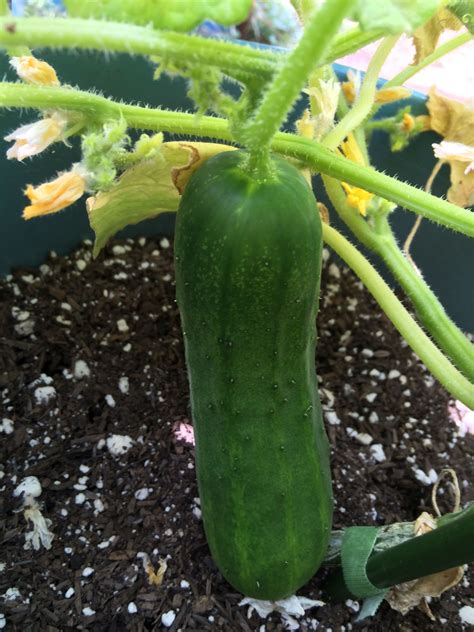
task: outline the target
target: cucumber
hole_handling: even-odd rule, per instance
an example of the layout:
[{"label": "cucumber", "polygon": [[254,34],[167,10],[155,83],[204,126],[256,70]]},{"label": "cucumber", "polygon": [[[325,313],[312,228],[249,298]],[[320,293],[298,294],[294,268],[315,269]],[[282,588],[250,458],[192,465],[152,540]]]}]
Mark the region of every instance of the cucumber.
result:
[{"label": "cucumber", "polygon": [[221,153],[207,161],[190,179],[178,208],[175,237],[175,262],[177,299],[182,321],[196,441],[196,467],[204,526],[212,556],[227,581],[242,593],[253,598],[275,600],[294,594],[317,570],[327,549],[332,517],[332,499],[328,444],[323,425],[315,368],[316,320],[320,279],[322,240],[321,222],[312,191],[295,167],[280,158],[272,158],[272,178],[257,182],[244,168],[247,156],[244,150]]}]

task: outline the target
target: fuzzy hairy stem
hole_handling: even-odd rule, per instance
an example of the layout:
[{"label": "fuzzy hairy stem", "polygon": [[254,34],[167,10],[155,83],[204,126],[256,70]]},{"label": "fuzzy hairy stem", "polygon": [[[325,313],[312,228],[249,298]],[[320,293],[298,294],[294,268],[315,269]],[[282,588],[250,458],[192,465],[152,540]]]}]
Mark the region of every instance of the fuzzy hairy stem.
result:
[{"label": "fuzzy hairy stem", "polygon": [[[419,72],[431,64],[457,48],[465,44],[473,39],[473,35],[465,32],[437,47],[431,54],[427,56],[417,65],[409,66],[395,76],[384,84],[384,88],[401,86],[414,76]],[[382,104],[376,104],[372,106],[371,113],[372,117],[382,106]],[[376,124],[372,127],[376,128]]]},{"label": "fuzzy hairy stem", "polygon": [[[230,76],[239,80],[248,74],[262,81],[269,81],[285,56],[284,52],[279,52],[215,39],[156,30],[147,27],[97,20],[86,20],[74,18],[14,18],[9,16],[0,18],[0,47],[8,49],[15,46],[27,46],[33,48],[63,48],[117,52],[139,55],[154,56],[189,65],[214,66]],[[332,46],[321,61],[321,64],[329,63],[341,56],[348,54],[382,36],[379,31],[362,32],[358,29],[354,29],[335,38]]]},{"label": "fuzzy hairy stem", "polygon": [[[208,116],[196,117],[191,114],[122,104],[98,95],[68,88],[53,88],[0,82],[0,107],[77,110],[93,121],[102,121],[119,117],[125,118],[129,127],[212,138],[230,141],[234,140],[227,120]],[[272,143],[272,149],[282,154],[295,158],[316,171],[365,189],[433,221],[474,238],[474,216],[471,212],[368,167],[363,167],[332,152],[315,141],[287,133],[277,132]]]},{"label": "fuzzy hairy stem", "polygon": [[325,241],[347,264],[354,271],[374,297],[378,304],[423,363],[453,397],[461,401],[470,408],[474,408],[474,384],[468,381],[443,354],[430,339],[416,322],[375,269],[353,245],[332,227],[323,223],[323,237]]},{"label": "fuzzy hairy stem", "polygon": [[25,44],[31,47],[63,48],[117,52],[139,55],[154,56],[171,60],[176,63],[194,65],[215,66],[231,76],[246,71],[269,79],[281,61],[282,54],[274,51],[264,50],[215,39],[164,31],[123,23],[55,17],[56,18],[18,18],[14,20],[14,32],[11,28],[12,19],[0,18],[0,47]]},{"label": "fuzzy hairy stem", "polygon": [[364,167],[355,163],[332,152],[315,141],[285,133],[280,133],[275,136],[272,148],[278,152],[298,159],[316,171],[364,189],[431,220],[474,238],[474,216],[471,212],[425,192],[413,186],[377,171],[371,167]]},{"label": "fuzzy hairy stem", "polygon": [[379,232],[377,236],[375,251],[382,259],[390,270],[413,304],[420,320],[433,337],[442,350],[450,357],[455,365],[463,372],[466,377],[474,383],[474,346],[449,317],[433,292],[420,274],[413,267],[397,245],[395,238],[385,216],[379,224]]},{"label": "fuzzy hairy stem", "polygon": [[342,21],[349,9],[351,4],[350,0],[328,0],[321,8],[313,13],[296,47],[286,58],[284,63],[276,74],[249,124],[244,127],[240,141],[249,149],[251,154],[264,152],[270,145],[272,138],[279,129],[286,117],[290,108],[299,95],[311,71],[322,59],[331,42],[336,34]]},{"label": "fuzzy hairy stem", "polygon": [[395,76],[384,84],[384,88],[399,86],[403,84],[419,72],[431,64],[452,51],[473,39],[473,37],[470,33],[465,32],[437,47],[431,54],[426,56],[421,62],[413,66],[409,66]]},{"label": "fuzzy hairy stem", "polygon": [[397,245],[395,238],[386,218],[380,218],[376,225],[382,229],[382,234],[375,232],[366,221],[347,204],[345,195],[338,181],[323,175],[323,182],[331,202],[338,214],[358,239],[362,243],[380,257],[411,301],[422,324],[434,339],[437,344],[451,359],[454,364],[469,379],[474,382],[474,347],[467,337],[451,319],[427,283],[411,265]]},{"label": "fuzzy hairy stem", "polygon": [[360,126],[370,113],[373,104],[379,76],[382,67],[393,47],[399,38],[399,36],[391,36],[382,40],[371,60],[364,79],[359,96],[352,107],[336,126],[323,140],[323,145],[331,149],[336,149],[348,134]]}]

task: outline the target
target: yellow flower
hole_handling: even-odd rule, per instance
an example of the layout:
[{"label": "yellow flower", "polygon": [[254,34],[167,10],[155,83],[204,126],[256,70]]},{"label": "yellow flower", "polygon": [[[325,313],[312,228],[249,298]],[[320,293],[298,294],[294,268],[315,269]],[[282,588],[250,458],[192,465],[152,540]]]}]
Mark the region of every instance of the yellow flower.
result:
[{"label": "yellow flower", "polygon": [[340,182],[345,191],[347,196],[347,204],[353,208],[357,208],[359,212],[362,216],[366,215],[367,208],[368,202],[372,199],[373,195],[365,190],[357,187],[354,187],[345,182]]},{"label": "yellow flower", "polygon": [[[367,206],[373,195],[365,190],[357,187],[352,186],[345,182],[340,182],[346,193],[348,205],[357,209],[362,216],[366,216]],[[341,143],[340,150],[346,158],[358,164],[363,165],[365,164],[364,158],[358,144],[355,139],[354,135],[350,133],[345,141]]]},{"label": "yellow flower", "polygon": [[391,88],[383,88],[377,91],[375,97],[375,103],[381,104],[388,103],[400,100],[405,99],[411,96],[411,91],[403,87],[395,87]]},{"label": "yellow flower", "polygon": [[55,71],[53,67],[46,62],[39,60],[32,56],[23,56],[19,57],[12,57],[10,63],[16,71],[20,78],[27,83],[46,86],[59,86],[60,84]]},{"label": "yellow flower", "polygon": [[413,129],[415,125],[415,121],[414,117],[407,112],[406,111],[403,115],[402,120],[402,130],[407,133],[410,133]]},{"label": "yellow flower", "polygon": [[348,81],[342,82],[341,87],[345,97],[348,103],[351,104],[355,101],[360,91],[361,85],[361,76],[360,72],[355,72],[350,69],[347,73],[347,77]]},{"label": "yellow flower", "polygon": [[22,126],[4,138],[7,141],[15,141],[15,143],[7,152],[7,158],[20,160],[39,154],[51,144],[59,140],[67,124],[67,118],[60,114],[56,113],[49,118],[46,118],[31,124]]},{"label": "yellow flower", "polygon": [[303,113],[302,118],[296,121],[296,128],[299,135],[308,138],[314,138],[314,122],[310,114],[309,110],[306,109]]},{"label": "yellow flower", "polygon": [[83,175],[74,169],[69,172],[64,173],[51,182],[45,183],[35,188],[28,184],[25,194],[32,203],[23,210],[23,219],[30,219],[34,217],[54,213],[63,209],[77,201],[84,193],[86,185],[85,179]]},{"label": "yellow flower", "polygon": [[348,135],[346,140],[342,142],[340,148],[344,156],[353,162],[361,165],[365,164],[364,158],[357,142],[352,132],[348,134]]}]

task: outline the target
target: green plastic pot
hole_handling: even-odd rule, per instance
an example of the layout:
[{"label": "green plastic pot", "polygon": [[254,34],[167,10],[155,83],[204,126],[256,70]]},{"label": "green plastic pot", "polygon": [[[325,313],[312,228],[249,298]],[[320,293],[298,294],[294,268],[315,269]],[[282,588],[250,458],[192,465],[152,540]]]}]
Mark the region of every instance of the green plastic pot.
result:
[{"label": "green plastic pot", "polygon": [[[0,237],[0,274],[5,274],[17,266],[38,266],[43,262],[49,251],[53,250],[60,254],[67,254],[85,238],[94,239],[88,223],[83,199],[60,214],[25,222],[20,216],[26,201],[23,191],[27,183],[36,185],[53,178],[58,171],[67,170],[72,163],[80,160],[77,142],[73,141],[72,149],[57,143],[45,154],[21,163],[6,160],[7,143],[3,143],[0,167],[2,178]],[[188,111],[193,106],[186,96],[185,80],[179,78],[164,77],[152,82],[153,68],[145,59],[119,54],[106,58],[101,54],[89,52],[55,53],[44,51],[37,54],[55,67],[62,82],[78,86],[83,89],[96,88],[113,98]],[[467,331],[474,331],[474,297],[469,271],[474,269],[474,248],[467,237],[434,225],[424,219],[413,244],[412,255],[429,283],[457,324]],[[403,152],[391,153],[386,134],[375,132],[372,143],[371,155],[377,168],[420,187],[424,185],[435,163],[430,143],[440,140],[434,133],[423,133]],[[121,235],[132,236],[173,235],[174,214],[165,214],[154,220],[147,221],[126,230]],[[1,138],[20,125],[35,120],[35,113],[0,110],[0,132]],[[391,217],[396,233],[402,242],[416,219],[412,213],[398,209]],[[436,180],[433,192],[437,195],[444,195],[449,185],[448,171],[446,167]],[[423,95],[414,95],[411,99],[412,108],[417,114],[426,111]],[[7,56],[0,57],[0,74],[14,80],[13,70],[9,69]],[[300,102],[295,108],[287,125],[288,130],[301,113],[304,102]],[[384,276],[391,281],[382,264],[376,264]],[[315,179],[317,198],[324,201],[319,188]],[[383,114],[391,113],[395,106],[385,106]],[[339,67],[337,72],[344,73],[344,69]]]}]

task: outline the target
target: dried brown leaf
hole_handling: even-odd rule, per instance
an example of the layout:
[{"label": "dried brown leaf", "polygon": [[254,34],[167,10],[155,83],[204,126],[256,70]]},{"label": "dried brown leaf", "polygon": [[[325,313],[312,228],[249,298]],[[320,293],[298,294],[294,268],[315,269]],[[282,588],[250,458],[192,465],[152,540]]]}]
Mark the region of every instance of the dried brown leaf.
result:
[{"label": "dried brown leaf", "polygon": [[[414,608],[417,607],[425,613],[430,619],[434,620],[434,617],[428,605],[427,598],[438,597],[447,590],[455,586],[462,580],[464,573],[464,567],[457,567],[401,584],[390,589],[385,598],[392,608],[404,615]],[[422,535],[428,533],[436,528],[436,519],[430,514],[424,511],[414,523],[414,532],[416,536]]]},{"label": "dried brown leaf", "polygon": [[474,170],[467,174],[465,174],[466,164],[459,161],[450,161],[451,171],[451,186],[447,194],[447,199],[454,204],[466,208],[474,206]]},{"label": "dried brown leaf", "polygon": [[[427,105],[430,115],[430,127],[448,141],[458,142],[468,146],[474,146],[474,109],[465,104],[437,93],[436,88],[431,88]],[[446,197],[449,201],[462,207],[469,207],[474,205],[474,171],[465,175],[466,164],[457,160],[448,160],[451,168],[451,186]]]},{"label": "dried brown leaf", "polygon": [[446,140],[460,142],[467,145],[474,145],[474,109],[463,103],[456,101],[438,93],[434,86],[430,91],[427,105],[430,116],[430,128],[443,136]]}]

